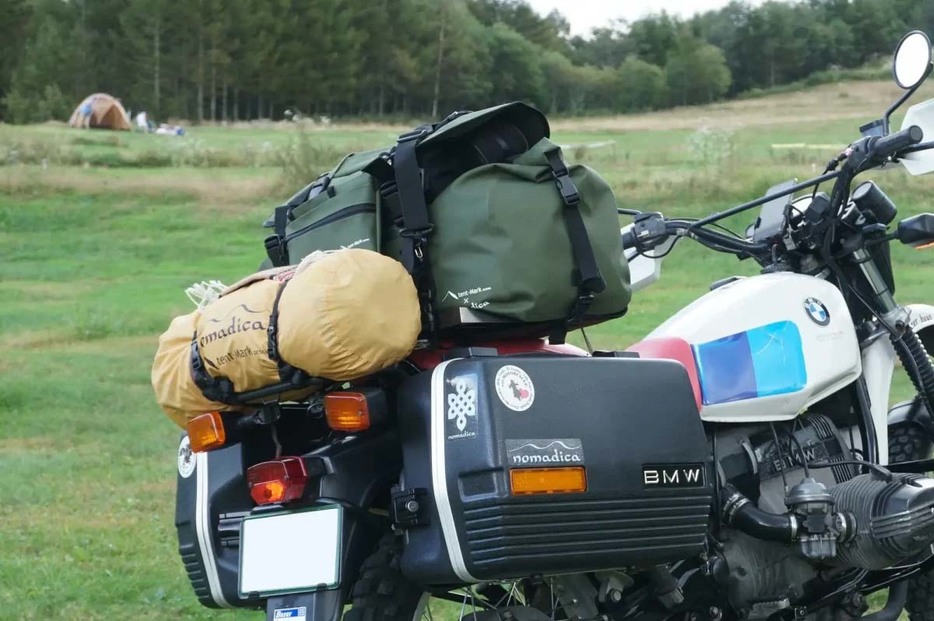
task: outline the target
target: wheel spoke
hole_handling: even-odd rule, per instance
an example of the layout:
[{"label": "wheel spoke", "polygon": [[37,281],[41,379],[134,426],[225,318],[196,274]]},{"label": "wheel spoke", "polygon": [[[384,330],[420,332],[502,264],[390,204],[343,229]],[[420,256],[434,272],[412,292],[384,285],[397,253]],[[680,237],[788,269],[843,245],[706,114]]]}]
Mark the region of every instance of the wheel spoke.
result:
[{"label": "wheel spoke", "polygon": [[[420,613],[416,615],[417,621],[434,621],[433,601],[443,604],[439,610],[439,619],[456,617],[460,621],[475,615],[484,610],[496,610],[512,606],[522,606],[529,605],[522,580],[493,584],[494,589],[481,589],[486,595],[482,595],[477,591],[475,585],[429,596]],[[549,582],[548,588],[551,606],[550,619],[556,621],[556,598]],[[453,604],[459,607],[453,610],[447,608]],[[486,599],[486,597],[496,597],[496,601]],[[498,593],[497,588],[503,591]]]}]

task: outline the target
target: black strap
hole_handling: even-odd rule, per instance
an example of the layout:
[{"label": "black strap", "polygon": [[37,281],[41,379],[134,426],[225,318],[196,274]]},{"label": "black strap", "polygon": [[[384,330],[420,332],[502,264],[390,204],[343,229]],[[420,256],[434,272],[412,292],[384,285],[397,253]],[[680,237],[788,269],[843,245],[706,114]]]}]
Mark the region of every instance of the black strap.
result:
[{"label": "black strap", "polygon": [[269,359],[277,363],[280,381],[296,385],[305,383],[310,377],[307,373],[290,365],[282,359],[278,346],[278,333],[279,303],[288,281],[281,283],[274,300],[267,328],[267,352]]},{"label": "black strap", "polygon": [[267,237],[264,242],[268,257],[274,267],[286,266],[290,263],[286,241],[286,226],[292,218],[292,210],[322,192],[331,190],[330,184],[331,180],[331,173],[326,173],[321,175],[294,195],[283,205],[275,208],[273,219],[274,234]]},{"label": "black strap", "polygon": [[280,364],[282,361],[278,351],[278,341],[277,337],[278,325],[279,303],[285,288],[285,282],[280,284],[275,296],[267,328],[267,352],[269,359]]},{"label": "black strap", "polygon": [[544,153],[565,207],[563,214],[571,245],[575,266],[573,280],[578,289],[578,297],[569,312],[568,323],[573,323],[585,315],[596,295],[606,290],[606,282],[599,269],[580,209],[580,195],[561,156],[559,148]]},{"label": "black strap", "polygon": [[286,381],[294,374],[295,369],[286,363],[281,357],[278,346],[278,331],[279,303],[288,281],[281,283],[275,296],[267,328],[267,354],[269,359],[277,363],[279,375],[281,380]]},{"label": "black strap", "polygon": [[419,141],[433,131],[434,127],[430,125],[425,125],[399,137],[393,158],[393,165],[395,188],[388,187],[392,184],[384,184],[383,190],[390,194],[394,193],[398,200],[390,199],[387,203],[399,205],[402,217],[402,228],[399,234],[402,239],[402,251],[401,262],[412,277],[419,295],[424,324],[431,339],[436,338],[434,308],[433,310],[434,283],[428,255],[428,238],[433,230],[426,203],[421,170],[417,162],[416,147]]},{"label": "black strap", "polygon": [[233,384],[228,378],[215,378],[208,373],[199,349],[197,339],[197,331],[192,338],[190,352],[190,367],[192,378],[195,384],[206,398],[212,401],[230,404],[237,404],[236,394]]},{"label": "black strap", "polygon": [[403,247],[402,262],[409,273],[415,275],[424,259],[426,241],[432,229],[424,194],[421,171],[418,164],[415,150],[419,140],[430,133],[431,126],[422,126],[399,137],[393,160],[394,175],[403,219]]},{"label": "black strap", "polygon": [[289,260],[288,253],[285,241],[286,232],[285,231],[289,214],[292,208],[289,204],[276,207],[274,214],[274,227],[275,233],[267,237],[264,242],[267,254],[273,266],[278,267],[284,266],[289,264]]}]

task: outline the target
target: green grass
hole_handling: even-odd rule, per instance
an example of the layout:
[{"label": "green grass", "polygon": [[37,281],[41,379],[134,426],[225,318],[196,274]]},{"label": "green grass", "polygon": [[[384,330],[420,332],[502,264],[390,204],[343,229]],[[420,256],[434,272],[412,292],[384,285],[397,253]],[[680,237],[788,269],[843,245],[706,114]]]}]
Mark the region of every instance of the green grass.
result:
[{"label": "green grass", "polygon": [[[176,429],[154,404],[148,374],[158,335],[173,317],[190,307],[182,289],[194,281],[216,278],[230,282],[255,269],[263,257],[261,222],[276,203],[297,189],[295,181],[285,181],[275,153],[289,147],[297,132],[280,129],[196,128],[180,139],[125,133],[87,132],[45,126],[20,128],[0,125],[0,350],[0,574],[0,617],[22,619],[170,619],[255,618],[255,614],[207,611],[195,601],[176,553],[173,519]],[[784,178],[811,176],[833,153],[775,151],[773,142],[845,143],[855,135],[855,121],[829,119],[825,122],[739,129],[726,137],[729,157],[703,157],[689,147],[694,130],[557,132],[558,142],[575,145],[613,140],[613,147],[572,149],[569,153],[601,171],[614,187],[623,206],[665,211],[671,215],[700,216],[754,197]],[[661,281],[635,298],[627,317],[588,330],[593,343],[602,348],[622,348],[642,337],[666,317],[707,290],[711,282],[728,275],[756,273],[753,266],[685,242],[666,261]],[[894,248],[901,301],[934,300],[934,255]],[[322,156],[389,144],[396,133],[392,128],[338,128],[306,132]],[[928,210],[934,195],[934,179],[914,179],[895,171],[873,174],[905,215]],[[212,154],[201,163],[182,159],[185,152]],[[907,383],[901,382],[896,397],[908,394]],[[730,223],[743,228],[751,214]]]}]

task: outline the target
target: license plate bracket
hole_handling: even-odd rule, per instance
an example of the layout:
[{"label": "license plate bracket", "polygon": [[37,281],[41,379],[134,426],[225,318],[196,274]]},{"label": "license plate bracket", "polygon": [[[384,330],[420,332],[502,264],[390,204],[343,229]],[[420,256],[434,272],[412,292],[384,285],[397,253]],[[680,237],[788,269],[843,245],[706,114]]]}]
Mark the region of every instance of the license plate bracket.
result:
[{"label": "license plate bracket", "polygon": [[240,596],[246,598],[333,589],[339,587],[340,581],[343,519],[343,508],[337,504],[286,512],[252,515],[245,518],[241,524],[239,582]]}]

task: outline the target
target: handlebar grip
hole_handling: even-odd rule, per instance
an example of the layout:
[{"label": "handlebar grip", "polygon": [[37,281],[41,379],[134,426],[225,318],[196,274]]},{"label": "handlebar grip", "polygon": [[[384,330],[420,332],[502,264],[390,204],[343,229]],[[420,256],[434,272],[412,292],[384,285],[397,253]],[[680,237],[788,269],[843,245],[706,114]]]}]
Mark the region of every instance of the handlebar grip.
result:
[{"label": "handlebar grip", "polygon": [[913,125],[903,130],[879,138],[872,144],[872,152],[877,157],[887,157],[892,156],[904,149],[919,143],[924,139],[924,131],[918,125]]},{"label": "handlebar grip", "polygon": [[624,250],[634,248],[637,246],[637,239],[635,234],[634,229],[629,229],[621,233],[622,245]]}]

